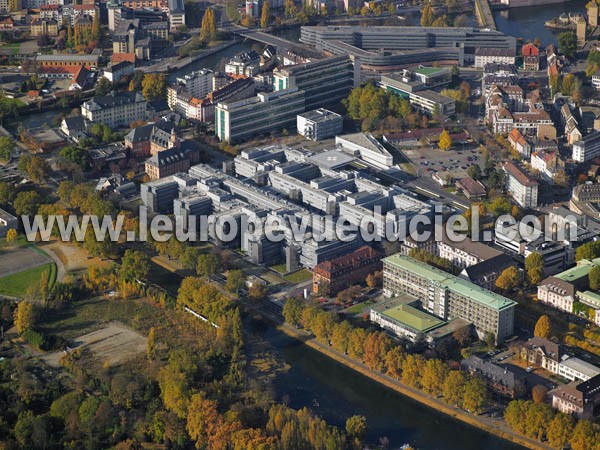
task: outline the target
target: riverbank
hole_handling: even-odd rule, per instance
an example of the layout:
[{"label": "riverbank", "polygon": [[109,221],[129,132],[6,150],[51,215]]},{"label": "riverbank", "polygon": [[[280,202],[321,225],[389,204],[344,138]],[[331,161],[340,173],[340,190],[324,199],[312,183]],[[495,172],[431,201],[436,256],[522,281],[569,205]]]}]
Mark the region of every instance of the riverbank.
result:
[{"label": "riverbank", "polygon": [[289,325],[278,323],[277,329],[288,336],[302,342],[311,348],[370,379],[379,383],[390,389],[444,414],[483,431],[521,446],[534,450],[552,450],[549,446],[516,433],[509,429],[502,421],[480,416],[475,416],[464,411],[446,404],[443,400],[431,396],[422,391],[409,387],[386,375],[374,372],[360,362],[338,352],[334,349],[318,341],[313,337]]}]

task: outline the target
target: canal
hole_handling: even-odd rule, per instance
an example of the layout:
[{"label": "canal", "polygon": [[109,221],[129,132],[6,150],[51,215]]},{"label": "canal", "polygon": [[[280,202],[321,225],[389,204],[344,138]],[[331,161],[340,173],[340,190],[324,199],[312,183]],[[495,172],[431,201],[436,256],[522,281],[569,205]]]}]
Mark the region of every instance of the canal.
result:
[{"label": "canal", "polygon": [[552,4],[534,7],[525,7],[493,12],[494,17],[496,24],[498,30],[515,37],[533,41],[536,37],[540,39],[542,45],[556,44],[558,35],[562,30],[553,30],[545,27],[544,23],[549,20],[556,18],[563,13],[574,12],[586,12],[585,5],[588,0],[574,0],[564,3]]},{"label": "canal", "polygon": [[250,331],[267,343],[274,354],[285,361],[287,370],[279,372],[273,384],[277,400],[286,402],[295,409],[308,407],[329,423],[343,428],[347,417],[357,414],[367,417],[368,432],[367,439],[370,444],[377,445],[383,437],[389,439],[389,449],[397,449],[406,443],[420,450],[455,450],[474,449],[497,450],[522,450],[523,448],[453,419],[383,386],[344,366],[278,331],[271,326],[252,320],[249,324]]}]

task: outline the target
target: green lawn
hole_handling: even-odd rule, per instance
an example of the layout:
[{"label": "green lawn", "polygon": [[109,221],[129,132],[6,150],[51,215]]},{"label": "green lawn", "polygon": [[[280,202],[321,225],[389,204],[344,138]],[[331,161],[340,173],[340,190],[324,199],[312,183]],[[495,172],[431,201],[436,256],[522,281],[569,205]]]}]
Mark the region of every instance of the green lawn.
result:
[{"label": "green lawn", "polygon": [[374,303],[374,301],[370,300],[366,301],[368,302],[359,303],[348,308],[343,311],[343,312],[354,315],[358,314],[362,314],[364,309],[368,307],[370,305]]},{"label": "green lawn", "polygon": [[290,282],[296,284],[304,282],[309,280],[312,279],[312,273],[305,269],[303,269],[298,271],[284,276],[285,279]]},{"label": "green lawn", "polygon": [[13,297],[22,297],[30,286],[38,286],[41,276],[43,272],[48,272],[49,278],[49,287],[51,288],[54,284],[56,280],[56,267],[54,263],[48,263],[25,271],[0,278],[0,294]]},{"label": "green lawn", "polygon": [[286,268],[286,264],[281,264],[273,266],[272,265],[271,269],[281,274],[285,274],[287,270]]}]

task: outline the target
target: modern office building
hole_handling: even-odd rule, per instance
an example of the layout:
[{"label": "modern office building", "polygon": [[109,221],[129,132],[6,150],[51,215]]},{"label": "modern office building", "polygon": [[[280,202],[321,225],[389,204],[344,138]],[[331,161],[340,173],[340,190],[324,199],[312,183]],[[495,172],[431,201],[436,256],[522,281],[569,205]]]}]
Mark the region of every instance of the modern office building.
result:
[{"label": "modern office building", "polygon": [[333,137],[341,133],[343,128],[343,120],[342,116],[338,114],[323,108],[297,115],[297,133],[309,139],[317,141]]},{"label": "modern office building", "polygon": [[286,90],[270,93],[260,93],[255,97],[239,101],[218,103],[215,109],[215,133],[221,141],[234,143],[255,137],[261,134],[265,134],[285,128],[292,131],[296,125],[296,115],[305,111],[305,92],[297,89],[286,89]]},{"label": "modern office building", "polygon": [[458,61],[460,65],[475,61],[475,53],[477,48],[498,48],[516,51],[516,38],[497,31],[467,27],[462,28],[412,27],[402,27],[400,33],[398,27],[390,26],[348,26],[333,25],[329,26],[302,26],[300,41],[326,53],[337,55],[352,55],[360,58],[360,63],[376,70],[388,70],[403,66],[438,61]]},{"label": "modern office building", "polygon": [[147,103],[142,94],[134,91],[102,96],[96,96],[82,104],[81,109],[81,115],[91,122],[105,124],[112,128],[117,127],[128,126],[133,122],[146,119],[147,115]]},{"label": "modern office building", "polygon": [[382,88],[408,100],[415,108],[422,112],[432,115],[438,113],[448,116],[455,114],[456,110],[454,100],[448,97],[442,95],[430,89],[431,83],[427,83],[427,78],[415,72],[405,70],[401,72],[381,76],[380,85]]},{"label": "modern office building", "polygon": [[360,65],[348,56],[339,56],[297,65],[278,68],[273,71],[273,82],[275,91],[279,91],[296,88],[305,92],[305,107],[307,111],[323,107],[337,107],[342,99],[347,97],[351,89],[359,85],[360,81]]},{"label": "modern office building", "polygon": [[573,143],[572,152],[572,158],[574,162],[583,163],[594,159],[600,156],[600,131],[596,131],[591,133],[580,140]]},{"label": "modern office building", "polygon": [[406,293],[416,297],[421,301],[423,309],[445,320],[462,319],[471,322],[480,338],[492,334],[497,342],[501,342],[513,333],[515,302],[497,294],[486,290],[468,281],[452,275],[409,257],[398,254],[383,259],[383,285],[384,295],[391,296]]},{"label": "modern office building", "polygon": [[519,168],[509,160],[508,162],[503,163],[503,168],[506,174],[506,188],[514,200],[523,208],[535,208],[538,204],[538,188],[539,184],[536,180]]},{"label": "modern office building", "polygon": [[393,166],[393,156],[371,133],[355,133],[340,136],[336,136],[335,143],[345,151],[360,157],[364,161],[377,168],[382,169],[388,169]]},{"label": "modern office building", "polygon": [[149,212],[156,213],[161,213],[168,214],[173,212],[173,203],[179,194],[179,185],[177,181],[172,177],[164,178],[150,182],[141,185],[141,196],[142,204],[148,208]]}]

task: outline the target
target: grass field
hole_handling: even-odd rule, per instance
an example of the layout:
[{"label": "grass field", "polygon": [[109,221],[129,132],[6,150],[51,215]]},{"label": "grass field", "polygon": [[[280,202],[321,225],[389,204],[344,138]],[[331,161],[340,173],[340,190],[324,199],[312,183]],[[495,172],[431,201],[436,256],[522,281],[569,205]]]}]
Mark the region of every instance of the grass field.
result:
[{"label": "grass field", "polygon": [[296,284],[304,282],[309,280],[312,279],[312,273],[305,269],[303,269],[298,271],[284,276],[285,279],[290,282]]},{"label": "grass field", "polygon": [[1,278],[0,279],[0,294],[12,297],[21,297],[25,295],[30,286],[36,287],[39,286],[40,279],[43,272],[49,272],[49,286],[51,289],[56,280],[56,267],[54,263],[48,263],[43,265],[27,270]]},{"label": "grass field", "polygon": [[359,303],[348,308],[343,311],[343,312],[354,315],[363,313],[363,310],[374,303],[374,301],[370,300],[366,301],[368,302]]},{"label": "grass field", "polygon": [[280,264],[278,265],[272,266],[271,269],[281,274],[285,274],[287,270],[285,264]]}]

